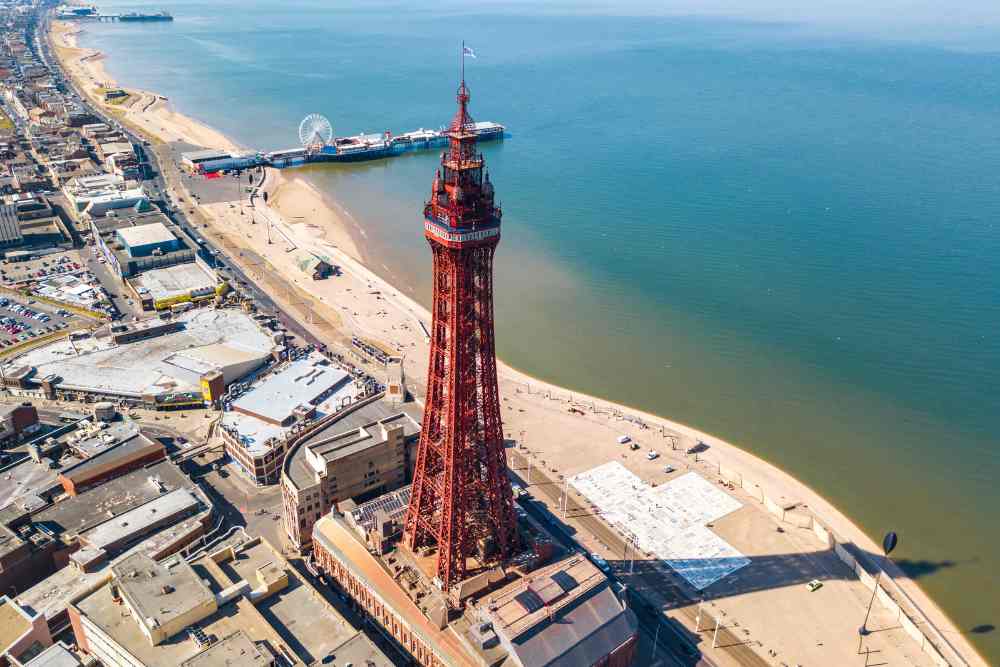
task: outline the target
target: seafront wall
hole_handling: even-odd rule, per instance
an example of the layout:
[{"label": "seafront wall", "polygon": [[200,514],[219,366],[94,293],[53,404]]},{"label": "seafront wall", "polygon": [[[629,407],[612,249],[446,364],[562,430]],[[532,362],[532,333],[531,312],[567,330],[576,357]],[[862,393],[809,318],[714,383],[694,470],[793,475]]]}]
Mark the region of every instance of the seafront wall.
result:
[{"label": "seafront wall", "polygon": [[877,599],[905,631],[936,664],[942,667],[955,667],[968,665],[933,623],[919,608],[899,585],[891,573],[887,572],[864,551],[851,542],[843,539],[834,532],[823,519],[809,510],[795,506],[787,507],[769,496],[763,485],[759,484],[736,468],[701,457],[702,461],[717,469],[720,480],[727,484],[741,488],[752,498],[763,504],[766,510],[781,521],[800,528],[811,530],[822,545],[828,549],[832,549],[837,556],[858,578],[867,589],[874,592]]}]

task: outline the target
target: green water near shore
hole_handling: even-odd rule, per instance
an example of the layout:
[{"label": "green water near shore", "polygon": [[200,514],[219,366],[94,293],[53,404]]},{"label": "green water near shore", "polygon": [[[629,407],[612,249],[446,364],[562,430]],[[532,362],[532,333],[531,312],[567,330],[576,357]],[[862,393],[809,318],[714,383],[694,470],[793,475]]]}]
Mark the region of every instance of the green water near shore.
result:
[{"label": "green water near shore", "polygon": [[[893,41],[784,24],[686,18],[573,17],[498,5],[469,10],[370,5],[344,10],[311,0],[200,3],[177,0],[155,3],[178,17],[171,24],[89,25],[80,43],[107,51],[107,69],[123,83],[163,92],[177,108],[261,150],[292,146],[301,116],[324,112],[340,134],[435,127],[450,118],[454,103],[454,45],[464,36],[480,55],[468,64],[473,114],[511,127],[508,141],[483,147],[504,208],[504,237],[496,260],[498,352],[508,363],[546,380],[655,412],[719,435],[775,463],[824,495],[875,537],[891,527],[901,533],[900,562],[957,622],[991,661],[1000,664],[1000,600],[984,593],[997,587],[1000,492],[1000,407],[1000,148],[995,137],[1000,100],[998,37],[977,31],[974,44]],[[437,164],[435,154],[416,154],[389,161],[303,170],[364,226],[375,270],[426,302],[430,262],[418,214]],[[107,10],[142,7],[122,1]]]}]

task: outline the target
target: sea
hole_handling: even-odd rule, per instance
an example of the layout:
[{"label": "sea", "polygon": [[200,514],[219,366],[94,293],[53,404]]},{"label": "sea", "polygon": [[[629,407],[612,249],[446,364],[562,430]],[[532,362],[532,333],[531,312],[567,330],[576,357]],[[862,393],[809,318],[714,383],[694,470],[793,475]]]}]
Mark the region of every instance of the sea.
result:
[{"label": "sea", "polygon": [[[294,147],[301,119],[312,112],[328,117],[337,135],[441,127],[454,113],[461,40],[477,55],[465,61],[473,117],[507,125],[506,141],[481,146],[505,214],[496,267],[497,352],[507,363],[537,377],[690,424],[743,447],[789,472],[825,496],[877,541],[890,529],[900,536],[894,558],[949,614],[992,663],[1000,665],[1000,520],[1000,30],[971,21],[944,30],[842,25],[794,18],[658,13],[654,6],[607,10],[595,4],[290,0],[108,0],[102,11],[168,10],[174,22],[88,24],[79,43],[106,51],[108,71],[122,84],[161,92],[178,109],[259,150]],[[370,266],[425,304],[429,298],[430,252],[422,236],[421,212],[439,157],[432,152],[355,165],[327,165],[298,170],[360,223]]]}]

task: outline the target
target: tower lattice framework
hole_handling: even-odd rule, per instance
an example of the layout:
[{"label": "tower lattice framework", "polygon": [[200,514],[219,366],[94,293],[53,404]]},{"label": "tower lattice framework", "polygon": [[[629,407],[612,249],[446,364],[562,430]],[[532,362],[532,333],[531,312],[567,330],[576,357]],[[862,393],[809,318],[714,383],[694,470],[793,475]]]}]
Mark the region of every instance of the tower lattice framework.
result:
[{"label": "tower lattice framework", "polygon": [[482,156],[477,152],[474,124],[468,113],[469,92],[463,78],[458,91],[458,110],[448,130],[449,148],[443,155],[424,213],[425,234],[433,255],[432,325],[427,397],[403,539],[411,549],[437,544],[437,576],[445,589],[466,576],[469,557],[502,559],[511,555],[518,539],[511,487],[507,474],[498,392],[494,335],[493,286],[493,257],[500,238],[501,209],[494,202],[494,192]]}]

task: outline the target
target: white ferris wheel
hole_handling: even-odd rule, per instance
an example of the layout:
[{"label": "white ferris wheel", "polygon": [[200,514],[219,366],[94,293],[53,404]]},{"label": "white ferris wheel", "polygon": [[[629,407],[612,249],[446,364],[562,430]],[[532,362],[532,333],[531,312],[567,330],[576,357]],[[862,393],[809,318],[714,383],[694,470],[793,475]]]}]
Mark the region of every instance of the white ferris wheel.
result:
[{"label": "white ferris wheel", "polygon": [[319,114],[314,113],[306,116],[301,122],[299,128],[299,136],[301,144],[307,148],[321,147],[330,143],[333,137],[333,129],[327,118]]}]

